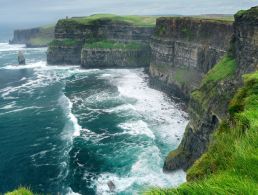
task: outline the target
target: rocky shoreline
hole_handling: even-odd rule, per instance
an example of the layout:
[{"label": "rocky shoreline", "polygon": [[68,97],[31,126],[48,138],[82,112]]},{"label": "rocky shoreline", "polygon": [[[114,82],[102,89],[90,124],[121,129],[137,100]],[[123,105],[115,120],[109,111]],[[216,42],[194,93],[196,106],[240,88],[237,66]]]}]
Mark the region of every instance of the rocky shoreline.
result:
[{"label": "rocky shoreline", "polygon": [[[72,20],[60,20],[56,27],[55,39],[61,41],[61,44],[51,44],[48,50],[48,64],[80,64],[84,68],[125,67],[129,68],[139,66],[148,68],[150,77],[150,84],[155,88],[163,91],[172,96],[178,97],[188,103],[188,110],[190,117],[190,121],[187,127],[182,141],[177,150],[171,152],[167,157],[164,164],[164,171],[171,171],[182,168],[186,170],[204,153],[206,152],[212,139],[212,134],[225,117],[228,115],[227,110],[228,104],[239,86],[241,86],[241,75],[253,71],[257,69],[257,53],[258,49],[256,43],[257,23],[256,19],[236,14],[234,25],[231,21],[198,19],[185,17],[164,17],[158,18],[155,27],[137,27],[121,22],[115,22],[111,20],[96,20],[92,23],[88,24],[82,24]],[[133,41],[150,46],[140,50],[131,49],[97,48],[84,48],[84,45],[95,40],[105,39],[126,44]],[[223,66],[228,64],[232,64],[226,75],[218,80],[214,79],[209,80],[210,70],[219,63]],[[80,44],[74,44],[71,40],[82,43]]]}]

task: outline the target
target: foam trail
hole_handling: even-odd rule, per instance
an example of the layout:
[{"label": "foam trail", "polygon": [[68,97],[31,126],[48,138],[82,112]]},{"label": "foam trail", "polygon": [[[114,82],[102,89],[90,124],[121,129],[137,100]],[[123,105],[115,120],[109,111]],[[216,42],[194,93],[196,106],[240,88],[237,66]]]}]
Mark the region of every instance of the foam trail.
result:
[{"label": "foam trail", "polygon": [[71,130],[72,127],[73,132],[73,136],[76,137],[76,136],[80,136],[80,132],[82,129],[82,127],[78,124],[78,120],[74,114],[73,115],[72,110],[73,104],[68,97],[63,94],[60,98],[59,101],[59,102],[65,111],[66,114],[68,118],[68,121],[66,125],[65,130]]}]

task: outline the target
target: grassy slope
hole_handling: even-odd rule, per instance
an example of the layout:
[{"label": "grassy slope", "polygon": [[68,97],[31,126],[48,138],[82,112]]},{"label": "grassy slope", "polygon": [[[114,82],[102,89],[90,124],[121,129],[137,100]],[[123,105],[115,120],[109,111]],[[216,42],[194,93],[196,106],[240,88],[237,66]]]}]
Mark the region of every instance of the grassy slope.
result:
[{"label": "grassy slope", "polygon": [[34,46],[45,46],[49,44],[54,38],[54,30],[55,26],[53,25],[47,25],[49,26],[44,26],[40,28],[40,31],[36,37],[32,38],[28,41],[28,44]]},{"label": "grassy slope", "polygon": [[85,17],[76,17],[68,19],[64,19],[63,21],[75,21],[82,24],[90,24],[95,21],[101,19],[107,19],[113,21],[122,22],[126,22],[129,24],[137,26],[155,26],[156,20],[157,17],[153,16],[121,16],[110,14],[97,14],[93,15]]},{"label": "grassy slope", "polygon": [[94,48],[111,49],[140,49],[142,46],[142,44],[135,42],[123,43],[117,42],[110,40],[102,40],[100,41],[93,42],[89,43],[87,43],[83,46],[86,48]]},{"label": "grassy slope", "polygon": [[52,41],[49,43],[49,46],[56,46],[54,47],[63,46],[67,46],[67,47],[71,46],[75,46],[81,44],[81,42],[77,40],[73,39],[66,39],[60,40],[56,39]]},{"label": "grassy slope", "polygon": [[33,193],[27,188],[22,187],[18,188],[18,189],[11,192],[8,192],[4,194],[6,195],[33,195]]},{"label": "grassy slope", "polygon": [[[226,119],[222,122],[214,135],[213,141],[210,145],[208,150],[188,171],[188,179],[191,180],[175,189],[154,189],[145,193],[154,195],[163,194],[247,194],[258,194],[258,130],[258,71],[252,74],[244,75],[244,86],[236,93],[229,106],[230,117]],[[216,83],[231,76],[235,68],[235,64],[234,60],[227,56],[211,70],[204,79],[202,86],[198,93],[194,92],[193,96],[202,101],[209,98],[209,93],[205,95],[201,93],[202,89],[205,85],[212,86],[208,83],[213,83],[213,87],[215,87]]]}]

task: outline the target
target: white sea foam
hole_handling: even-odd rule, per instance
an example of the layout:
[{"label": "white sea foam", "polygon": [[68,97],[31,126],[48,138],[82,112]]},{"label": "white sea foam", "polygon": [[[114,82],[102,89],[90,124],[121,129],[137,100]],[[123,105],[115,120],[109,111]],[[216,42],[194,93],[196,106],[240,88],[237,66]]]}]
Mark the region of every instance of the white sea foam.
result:
[{"label": "white sea foam", "polygon": [[151,138],[154,139],[155,139],[155,135],[153,133],[148,127],[148,126],[144,121],[140,120],[136,121],[132,121],[130,123],[130,121],[125,123],[119,124],[119,127],[125,130],[125,134],[126,133],[133,135],[137,135],[136,136],[140,134],[142,134],[146,135]]},{"label": "white sea foam", "polygon": [[[150,187],[175,187],[182,183],[186,181],[186,173],[182,170],[178,170],[168,174],[163,173],[161,166],[163,164],[163,160],[160,156],[159,149],[155,146],[151,146],[146,149],[138,158],[136,162],[132,167],[128,175],[120,176],[116,174],[110,173],[104,173],[100,175],[96,182],[97,194],[115,194],[121,192],[125,191],[131,194],[137,194],[139,193],[138,189],[137,189],[132,186],[145,187],[143,188]],[[115,186],[115,191],[112,193],[109,188],[107,184],[111,180]]]},{"label": "white sea foam", "polygon": [[15,44],[11,45],[7,43],[0,43],[0,52],[5,51],[16,51],[20,50],[25,49],[25,45],[21,44]]},{"label": "white sea foam", "polygon": [[[59,99],[59,103],[63,108],[64,109],[66,114],[68,118],[68,120],[65,126],[65,130],[72,131],[73,136],[80,136],[80,132],[82,129],[82,127],[78,124],[78,120],[74,114],[72,112],[73,103],[70,100],[70,99],[63,94]],[[69,136],[69,132],[67,135]]]},{"label": "white sea foam", "polygon": [[[187,114],[181,110],[177,108],[177,105],[169,99],[166,95],[159,91],[149,88],[146,80],[146,76],[142,70],[108,70],[108,76],[101,77],[107,79],[117,87],[121,97],[124,98],[134,99],[136,101],[130,101],[124,106],[115,107],[108,110],[110,112],[118,112],[124,109],[127,112],[132,111],[134,115],[141,119],[127,121],[118,125],[120,128],[124,129],[124,133],[136,136],[145,135],[152,139],[157,139],[164,144],[170,149],[175,148],[179,143],[184,131],[185,126],[188,122],[186,118]],[[119,175],[112,173],[102,173],[96,182],[97,192],[99,194],[112,194],[107,184],[110,180],[115,184],[116,188],[114,194],[121,192],[127,192],[131,194],[138,194],[137,188],[138,189],[143,186],[168,187],[176,186],[185,181],[186,179],[185,173],[182,169],[169,174],[164,174],[162,169],[164,160],[164,155],[154,143],[141,151],[137,161],[132,166],[128,174],[124,175]]]}]

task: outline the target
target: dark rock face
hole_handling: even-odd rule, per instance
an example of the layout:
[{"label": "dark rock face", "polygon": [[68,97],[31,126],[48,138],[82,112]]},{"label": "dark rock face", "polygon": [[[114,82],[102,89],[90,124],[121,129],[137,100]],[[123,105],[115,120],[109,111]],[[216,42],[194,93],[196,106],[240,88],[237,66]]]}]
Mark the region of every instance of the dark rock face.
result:
[{"label": "dark rock face", "polygon": [[18,57],[18,61],[19,65],[25,65],[26,63],[25,62],[25,58],[22,52],[19,52]]},{"label": "dark rock face", "polygon": [[[202,102],[196,100],[195,98],[191,97],[188,108],[190,117],[190,121],[185,131],[182,141],[177,149],[168,155],[164,164],[164,171],[170,171],[181,168],[188,169],[207,149],[209,144],[212,139],[212,134],[223,118],[227,116],[227,108],[230,100],[236,91],[242,84],[242,75],[251,72],[258,70],[258,39],[257,41],[258,33],[258,6],[246,11],[241,14],[237,13],[235,16],[234,28],[234,32],[231,43],[230,54],[234,56],[237,64],[236,71],[232,77],[222,81],[217,82],[214,88],[216,92],[213,96],[207,96],[207,104],[204,105]],[[209,89],[202,89],[202,91],[208,93]]]},{"label": "dark rock face", "polygon": [[[175,91],[174,95],[188,99],[192,90],[196,89],[199,85],[203,75],[209,71],[225,53],[229,46],[229,42],[233,33],[233,28],[231,23],[218,22],[188,18],[158,18],[155,30],[155,35],[151,41],[151,51],[152,51],[150,67],[150,75],[155,78],[157,78],[164,84],[162,85]],[[182,93],[177,93],[180,89]]]},{"label": "dark rock face", "polygon": [[36,36],[39,33],[40,29],[41,28],[34,28],[30,29],[16,30],[15,29],[13,39],[8,43],[12,44],[26,44],[31,38]]},{"label": "dark rock face", "polygon": [[130,41],[137,41],[144,42],[148,43],[154,31],[154,27],[139,27],[133,26],[123,22],[115,22],[108,20],[100,19],[90,24],[81,24],[77,22],[68,20],[61,20],[57,23],[55,31],[55,38],[58,39],[65,39],[65,38],[81,40],[100,39],[107,39],[125,42]]},{"label": "dark rock face", "polygon": [[47,63],[50,65],[80,65],[81,63],[81,50],[82,46],[81,45],[77,45],[75,46],[53,46],[49,47],[47,54]]},{"label": "dark rock face", "polygon": [[[77,46],[71,47],[50,45],[48,51],[47,58],[48,64],[81,64],[83,68],[95,67],[93,68],[102,67],[132,67],[147,66],[149,62],[150,51],[149,47],[144,47],[144,49],[134,50],[105,49],[90,49],[82,48],[82,46]],[[64,39],[79,40],[82,44],[96,40],[104,39],[122,42],[130,42],[132,41],[142,43],[143,45],[148,44],[155,28],[151,27],[138,27],[130,25],[124,22],[116,22],[104,19],[100,19],[88,24],[84,24],[71,20],[61,20],[56,24],[55,35],[56,40],[66,40]]]},{"label": "dark rock face", "polygon": [[258,69],[258,15],[258,7],[254,7],[242,14],[236,14],[235,17],[234,31],[235,45],[235,52],[236,58],[240,68],[239,69],[238,75],[241,75],[245,73],[252,72]]},{"label": "dark rock face", "polygon": [[94,49],[84,48],[82,49],[81,58],[81,66],[84,68],[105,68],[109,67],[118,68],[129,68],[142,67],[146,67],[149,65],[150,59],[149,47],[145,47],[141,49],[135,49],[131,50],[125,49]]}]

